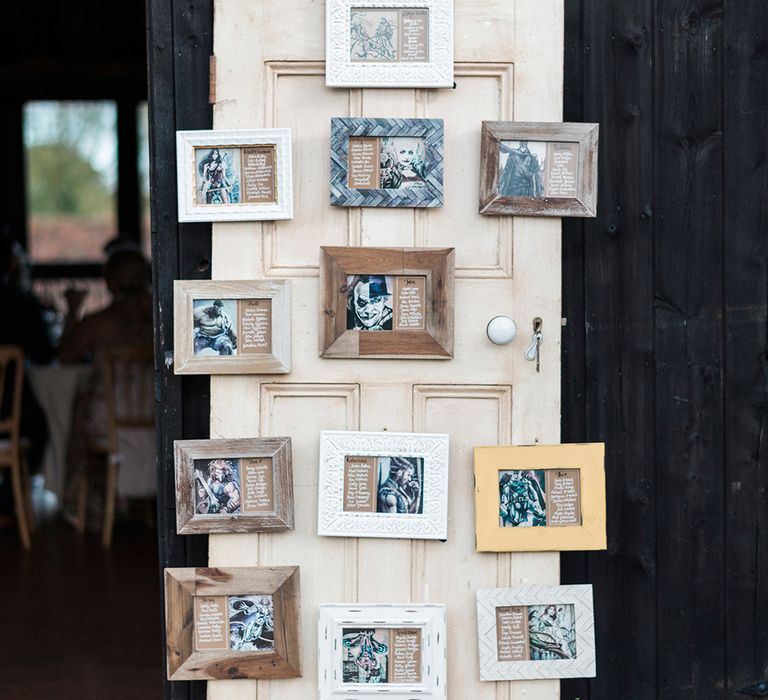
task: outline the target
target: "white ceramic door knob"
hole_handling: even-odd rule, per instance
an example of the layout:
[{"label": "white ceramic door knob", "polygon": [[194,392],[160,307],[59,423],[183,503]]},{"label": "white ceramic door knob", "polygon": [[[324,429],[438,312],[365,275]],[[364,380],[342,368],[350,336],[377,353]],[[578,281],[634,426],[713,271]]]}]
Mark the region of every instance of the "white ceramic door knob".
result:
[{"label": "white ceramic door knob", "polygon": [[489,321],[486,331],[488,337],[495,345],[505,345],[511,342],[515,338],[517,331],[516,323],[511,319],[505,316],[496,316]]}]

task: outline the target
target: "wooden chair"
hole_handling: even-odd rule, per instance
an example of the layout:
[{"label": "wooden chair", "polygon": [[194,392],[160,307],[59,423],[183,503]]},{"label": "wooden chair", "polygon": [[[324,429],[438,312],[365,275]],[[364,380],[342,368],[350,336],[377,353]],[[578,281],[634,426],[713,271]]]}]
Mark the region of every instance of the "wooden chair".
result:
[{"label": "wooden chair", "polygon": [[22,349],[16,346],[0,346],[0,439],[0,469],[10,469],[14,503],[21,543],[25,549],[30,549],[30,533],[33,528],[28,469],[20,432],[21,428],[21,414],[25,358]]},{"label": "wooden chair", "polygon": [[[106,400],[107,420],[107,431],[105,437],[90,444],[91,451],[101,457],[106,466],[102,531],[102,545],[106,548],[111,547],[116,502],[118,474],[122,459],[120,451],[119,432],[125,429],[141,429],[154,430],[155,420],[153,358],[152,347],[139,346],[114,349],[107,352],[99,361],[99,374]],[[87,467],[82,474],[78,497],[78,526],[81,532],[85,529],[89,471]]]}]

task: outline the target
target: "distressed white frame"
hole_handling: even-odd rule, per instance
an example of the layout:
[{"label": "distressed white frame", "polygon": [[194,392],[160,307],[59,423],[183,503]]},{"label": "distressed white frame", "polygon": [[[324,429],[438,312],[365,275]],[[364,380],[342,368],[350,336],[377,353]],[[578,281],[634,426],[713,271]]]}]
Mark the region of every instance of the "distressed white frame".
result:
[{"label": "distressed white frame", "polygon": [[[453,0],[326,0],[326,85],[332,87],[370,87],[385,88],[414,87],[451,88],[454,82],[453,63],[454,59],[453,38]],[[393,9],[425,8],[429,10],[428,62],[353,62],[350,57],[350,15],[352,8]]]},{"label": "distressed white frame", "polygon": [[[281,220],[293,218],[292,156],[291,143],[291,130],[287,128],[270,129],[177,131],[177,176],[178,220],[182,222],[199,222]],[[275,159],[277,202],[261,204],[231,204],[201,205],[195,203],[195,167],[194,148],[215,148],[274,145],[276,150]]]},{"label": "distressed white frame", "polygon": [[[447,698],[446,639],[445,606],[432,604],[400,605],[341,604],[337,605],[321,605],[319,609],[318,638],[318,687],[320,700],[333,700],[346,697],[363,698],[385,697],[397,700],[411,700],[415,695],[422,700],[436,700]],[[405,628],[419,628],[422,632],[422,684],[373,684],[343,683],[341,679],[342,645],[342,628],[350,626],[354,627]]]},{"label": "distressed white frame", "polygon": [[[449,435],[443,434],[375,432],[321,431],[318,501],[318,534],[329,536],[387,538],[434,539],[447,540],[447,497],[449,462]],[[423,458],[423,512],[419,514],[404,514],[348,512],[343,510],[345,456],[395,456]]]},{"label": "distressed white frame", "polygon": [[[560,586],[528,586],[524,587],[479,589],[477,595],[478,634],[481,681],[523,680],[557,678],[592,677],[596,675],[593,602],[592,585],[564,585]],[[496,619],[496,607],[543,605],[549,604],[573,604],[575,609],[577,659],[564,660],[498,661]]]}]

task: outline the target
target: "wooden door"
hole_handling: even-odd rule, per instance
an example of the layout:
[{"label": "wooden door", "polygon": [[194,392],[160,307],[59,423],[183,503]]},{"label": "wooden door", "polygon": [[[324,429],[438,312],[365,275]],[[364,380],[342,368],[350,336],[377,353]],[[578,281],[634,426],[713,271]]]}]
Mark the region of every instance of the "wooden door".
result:
[{"label": "wooden door", "polygon": [[[558,554],[479,554],[474,551],[473,445],[560,441],[560,220],[478,216],[480,120],[561,120],[563,7],[559,1],[457,0],[455,14],[456,89],[431,90],[329,89],[324,82],[324,4],[308,0],[219,0],[215,4],[214,39],[216,66],[214,121],[216,128],[290,127],[293,131],[295,219],[287,222],[214,224],[213,277],[219,279],[278,278],[291,280],[293,301],[293,371],[288,376],[213,376],[211,383],[211,438],[290,435],[293,439],[296,531],[272,535],[211,535],[210,565],[301,565],[303,678],[294,680],[210,682],[210,699],[306,700],[316,696],[316,618],[320,603],[433,602],[448,606],[448,692],[451,699],[557,698],[558,682],[499,684],[479,682],[474,595],[476,588],[519,583],[558,583]],[[318,261],[320,245],[456,247],[455,351],[453,360],[331,360],[318,357]],[[324,429],[444,432],[450,434],[449,536],[447,542],[326,538],[316,536],[319,432]],[[329,205],[329,120],[336,116],[415,117],[445,119],[445,206],[437,210],[336,208]],[[521,331],[510,346],[494,347],[485,336],[486,322],[499,313],[516,319]],[[541,372],[523,358],[536,315],[544,319]]]}]

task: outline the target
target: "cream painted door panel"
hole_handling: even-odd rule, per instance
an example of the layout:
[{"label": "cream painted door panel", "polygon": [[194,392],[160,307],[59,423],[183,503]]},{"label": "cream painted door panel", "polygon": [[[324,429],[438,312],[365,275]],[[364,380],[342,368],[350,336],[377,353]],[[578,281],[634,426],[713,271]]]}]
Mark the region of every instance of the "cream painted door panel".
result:
[{"label": "cream painted door panel", "polygon": [[[217,61],[215,124],[217,128],[289,127],[293,130],[295,218],[291,221],[214,224],[214,277],[218,279],[288,278],[293,286],[293,372],[281,377],[234,376],[212,377],[211,437],[290,435],[293,439],[296,530],[273,535],[222,535],[210,537],[210,565],[301,565],[303,678],[277,681],[221,681],[208,683],[210,699],[307,700],[316,697],[316,617],[320,603],[433,602],[448,606],[448,696],[455,700],[549,699],[559,697],[558,682],[486,683],[479,682],[474,595],[476,588],[521,583],[555,584],[559,578],[557,554],[479,554],[474,551],[472,447],[477,444],[555,442],[560,438],[560,220],[483,217],[477,215],[480,126],[481,119],[561,121],[563,4],[557,0],[455,0],[456,90],[333,89],[324,87],[324,4],[307,0],[216,0],[214,45]],[[455,355],[450,361],[378,360],[328,360],[318,357],[318,261],[320,245],[456,247]],[[451,436],[448,542],[319,538],[316,534],[319,431],[323,429],[447,432]],[[440,117],[445,121],[445,206],[434,210],[337,208],[329,205],[329,137],[331,116]],[[488,319],[500,314],[511,316],[519,325],[519,337],[507,347],[494,347],[484,335]],[[523,358],[535,315],[544,319],[541,372]]]}]

